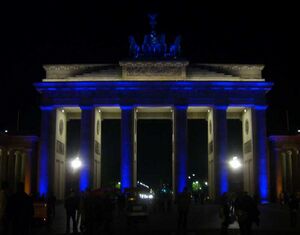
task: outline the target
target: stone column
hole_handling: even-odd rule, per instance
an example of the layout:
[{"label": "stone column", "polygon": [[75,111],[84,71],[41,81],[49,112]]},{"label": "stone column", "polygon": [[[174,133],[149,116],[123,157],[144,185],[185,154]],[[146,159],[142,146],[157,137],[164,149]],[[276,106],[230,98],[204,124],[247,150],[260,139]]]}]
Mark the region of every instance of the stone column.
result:
[{"label": "stone column", "polygon": [[94,140],[93,142],[94,146],[93,168],[93,188],[97,188],[101,187],[101,152],[102,148],[101,150],[102,143],[101,145],[102,131],[102,122],[101,111],[100,109],[96,109],[94,112],[94,134],[93,138]]},{"label": "stone column", "polygon": [[244,191],[248,192],[251,195],[253,195],[255,191],[254,183],[254,173],[253,168],[254,170],[253,153],[254,155],[253,146],[253,117],[252,119],[253,115],[252,109],[246,108],[248,109],[244,109],[244,111],[242,114],[243,136],[243,167]]},{"label": "stone column", "polygon": [[276,179],[275,183],[275,187],[276,191],[275,190],[276,198],[274,198],[278,201],[280,197],[280,195],[283,191],[283,169],[281,155],[281,149],[279,148],[274,148],[273,151],[274,160],[275,164],[274,169],[275,167],[275,179]]},{"label": "stone column", "polygon": [[21,182],[21,160],[22,162],[21,156],[22,158],[20,151],[17,151],[15,154],[15,185],[17,186],[18,183]]},{"label": "stone column", "polygon": [[268,165],[269,165],[267,157],[267,150],[266,127],[266,122],[265,115],[266,117],[265,111],[266,107],[256,107],[252,109],[254,112],[254,124],[253,122],[254,130],[254,151],[255,181],[255,193],[259,196],[261,201],[265,202],[269,200],[269,176]]},{"label": "stone column", "polygon": [[23,157],[25,161],[23,162],[25,163],[24,168],[24,180],[25,192],[28,194],[30,194],[32,189],[32,151],[31,149],[27,149]]},{"label": "stone column", "polygon": [[138,119],[137,114],[137,110],[135,107],[133,117],[133,186],[136,187],[137,183],[137,139],[138,141],[137,132],[137,121]]},{"label": "stone column", "polygon": [[6,172],[7,162],[6,155],[6,151],[3,147],[1,150],[0,148],[0,181],[1,179],[0,183],[1,182],[6,180]]},{"label": "stone column", "polygon": [[136,162],[134,162],[134,136],[133,132],[134,128],[134,107],[132,106],[121,106],[121,187],[122,191],[127,188],[135,186],[135,182],[134,175],[137,173],[134,173],[134,169],[136,169],[136,165],[135,167]]},{"label": "stone column", "polygon": [[294,184],[295,188],[293,189],[298,192],[300,191],[300,171],[299,162],[300,164],[299,157],[299,150],[295,148],[294,151],[294,155],[293,153],[294,158],[293,165],[293,170],[295,173],[293,176]]},{"label": "stone column", "polygon": [[214,139],[213,140],[214,164],[215,186],[215,199],[219,198],[224,192],[228,192],[229,187],[228,186],[228,167],[227,160],[228,162],[227,149],[227,121],[226,114],[227,106],[216,106],[213,111],[213,135]]},{"label": "stone column", "polygon": [[0,167],[1,167],[1,171],[0,173],[2,176],[2,181],[7,181],[8,177],[7,179],[8,165],[8,156],[7,149],[4,149],[2,152],[2,161]]},{"label": "stone column", "polygon": [[40,194],[44,194],[46,195],[50,189],[51,181],[53,176],[50,174],[51,164],[53,160],[54,162],[54,148],[52,134],[53,130],[55,127],[53,124],[53,111],[52,107],[41,107],[41,124],[40,147],[40,152],[38,164],[38,190]]},{"label": "stone column", "polygon": [[2,158],[3,152],[1,148],[0,149],[0,182],[4,181],[2,180],[2,176],[3,168],[2,170],[3,166],[3,156]]},{"label": "stone column", "polygon": [[21,167],[20,178],[22,182],[25,182],[25,170],[26,162],[26,158],[25,154],[22,153],[21,156]]},{"label": "stone column", "polygon": [[9,184],[12,189],[15,189],[15,159],[15,154],[14,150],[10,149],[12,150],[9,150],[8,159],[8,168],[7,170],[8,180],[7,180]]},{"label": "stone column", "polygon": [[292,151],[290,150],[287,151],[287,157],[286,155],[287,161],[287,179],[288,185],[287,189],[288,187],[288,192],[291,193],[293,192],[293,179],[292,162]]},{"label": "stone column", "polygon": [[93,182],[92,165],[92,161],[94,154],[93,144],[94,140],[93,135],[93,126],[94,128],[93,121],[94,111],[93,107],[89,106],[84,106],[79,108],[81,108],[81,120],[80,143],[80,157],[83,163],[83,165],[80,171],[80,175],[79,184],[80,190],[83,191],[92,186]]},{"label": "stone column", "polygon": [[287,176],[286,165],[287,167],[286,160],[286,154],[285,152],[281,152],[280,157],[281,155],[281,163],[282,177],[283,191],[285,191],[286,193],[287,189]]},{"label": "stone column", "polygon": [[176,193],[179,193],[183,191],[184,187],[188,186],[187,185],[187,162],[188,158],[187,143],[187,106],[175,106],[174,109],[174,118],[173,122],[174,122],[173,128],[174,137],[175,149],[174,147],[175,153],[175,165],[174,163],[175,169],[174,168],[175,172],[174,179],[175,177],[175,182],[173,182]]}]

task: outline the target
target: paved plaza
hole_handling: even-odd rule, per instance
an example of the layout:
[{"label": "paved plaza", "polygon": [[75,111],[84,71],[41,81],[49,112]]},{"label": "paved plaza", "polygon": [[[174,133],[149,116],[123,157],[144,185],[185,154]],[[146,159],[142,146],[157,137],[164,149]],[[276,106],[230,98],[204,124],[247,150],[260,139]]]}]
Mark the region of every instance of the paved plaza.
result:
[{"label": "paved plaza", "polygon": [[[177,216],[175,207],[171,213],[151,213],[147,222],[135,224],[134,226],[128,227],[125,216],[115,214],[114,221],[112,227],[112,234],[177,234],[176,227],[176,220]],[[288,208],[280,207],[282,206],[273,204],[271,205],[264,205],[260,206],[261,216],[260,215],[261,223],[259,228],[254,225],[254,234],[280,235],[281,234],[300,234],[300,221],[298,217],[297,228],[290,228],[289,223],[289,213]],[[210,234],[208,235],[220,234],[220,229],[221,220],[218,214],[218,206],[214,205],[192,205],[188,220],[188,230],[186,234]],[[41,227],[34,229],[34,234],[42,234],[46,235],[59,234],[64,234],[65,230],[65,213],[62,205],[57,205],[57,214],[54,222],[51,228]],[[239,235],[238,225],[236,222],[229,226],[229,234],[235,235]]]}]

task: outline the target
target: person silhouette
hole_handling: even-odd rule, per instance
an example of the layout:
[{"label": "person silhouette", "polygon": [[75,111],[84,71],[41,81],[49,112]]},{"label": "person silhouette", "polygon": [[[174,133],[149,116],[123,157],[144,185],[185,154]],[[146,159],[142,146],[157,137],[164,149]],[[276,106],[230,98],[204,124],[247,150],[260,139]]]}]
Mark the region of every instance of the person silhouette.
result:
[{"label": "person silhouette", "polygon": [[299,208],[299,201],[296,196],[295,194],[292,194],[288,203],[289,208],[290,212],[290,221],[291,227],[296,227],[297,223],[297,216]]},{"label": "person silhouette", "polygon": [[7,212],[8,194],[8,186],[7,182],[2,182],[0,194],[0,234],[7,234],[8,232],[7,214],[6,212]]},{"label": "person silhouette", "polygon": [[65,200],[65,206],[67,218],[66,225],[66,233],[69,234],[70,232],[70,221],[72,218],[73,229],[73,233],[77,233],[77,224],[76,215],[76,211],[78,208],[79,207],[77,198],[76,197],[75,192],[71,189],[69,192],[69,194]]},{"label": "person silhouette", "polygon": [[31,229],[32,221],[34,213],[33,202],[30,196],[25,193],[24,190],[24,183],[19,183],[17,186],[17,192],[10,197],[8,201],[7,210],[9,223],[11,224],[11,234],[14,235],[27,235],[31,234]]},{"label": "person silhouette", "polygon": [[183,191],[184,192],[179,193],[176,200],[177,207],[178,213],[177,228],[178,230],[182,229],[186,230],[187,228],[187,219],[190,205],[191,201],[191,195],[188,191],[187,187],[185,187]]}]

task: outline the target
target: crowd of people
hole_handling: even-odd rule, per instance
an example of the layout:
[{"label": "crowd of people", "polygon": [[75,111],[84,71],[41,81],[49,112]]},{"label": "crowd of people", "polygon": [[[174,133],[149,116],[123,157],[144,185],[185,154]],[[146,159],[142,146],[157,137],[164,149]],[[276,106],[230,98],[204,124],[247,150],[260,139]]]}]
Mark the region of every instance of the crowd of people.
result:
[{"label": "crowd of people", "polygon": [[[97,234],[100,230],[110,234],[114,216],[123,216],[127,206],[127,195],[118,191],[110,191],[100,190],[92,191],[88,189],[84,192],[78,194],[73,190],[68,191],[64,202],[64,206],[66,213],[66,234],[80,232],[88,235]],[[0,234],[15,235],[27,235],[31,234],[31,229],[34,213],[34,202],[40,201],[47,204],[47,221],[50,226],[55,214],[55,210],[56,198],[50,193],[46,198],[35,194],[30,196],[25,193],[23,183],[18,184],[15,193],[10,193],[7,183],[3,182],[1,186],[0,197]],[[227,234],[229,225],[237,221],[239,225],[241,235],[251,235],[253,224],[260,225],[260,212],[258,208],[259,201],[257,196],[252,197],[245,192],[240,193],[224,193],[219,200],[220,208],[220,216],[222,221],[221,228],[221,234]],[[154,213],[166,213],[171,212],[174,204],[177,212],[177,228],[179,231],[187,229],[188,217],[192,200],[197,204],[200,198],[195,198],[195,194],[188,191],[186,186],[183,191],[176,196],[173,202],[172,192],[163,190],[156,194],[155,199],[151,205]],[[281,203],[289,208],[290,216],[291,226],[295,227],[297,223],[297,216],[299,208],[299,201],[293,193],[292,195],[284,195],[284,199]]]},{"label": "crowd of people", "polygon": [[[239,193],[231,193],[233,194],[225,193],[223,194],[220,201],[220,217],[222,218],[221,233],[225,235],[228,234],[228,229],[229,225],[236,221],[238,222],[240,230],[240,235],[248,235],[252,234],[252,228],[254,223],[258,227],[260,224],[260,212],[258,208],[259,200],[255,194],[252,198],[247,192],[241,192]],[[299,200],[294,193],[291,195],[286,195],[283,203],[287,205],[289,209],[290,215],[290,219],[291,227],[296,227],[297,221],[297,216],[299,208]]]},{"label": "crowd of people", "polygon": [[24,184],[20,182],[17,186],[16,192],[11,194],[9,190],[7,182],[3,182],[0,194],[0,234],[23,235],[31,235],[31,228],[34,211],[32,198],[24,192]]},{"label": "crowd of people", "polygon": [[[55,215],[56,200],[55,196],[51,193],[46,197],[45,195],[41,195],[38,193],[33,193],[29,196],[24,190],[24,183],[21,182],[17,183],[15,190],[12,190],[7,182],[2,182],[0,192],[0,234],[7,235],[31,235],[35,217],[34,217],[36,210],[34,206],[35,203],[42,205],[44,212],[44,217],[38,218],[49,226],[52,222]],[[45,208],[44,205],[48,205]]]},{"label": "crowd of people", "polygon": [[258,202],[255,197],[252,197],[245,192],[240,192],[242,193],[228,195],[228,193],[224,193],[221,198],[220,203],[220,215],[222,219],[221,234],[228,234],[228,228],[230,224],[237,220],[240,230],[240,235],[248,235],[252,234],[252,225],[255,223],[258,227],[260,223],[259,215],[260,217],[260,212],[258,208]]}]

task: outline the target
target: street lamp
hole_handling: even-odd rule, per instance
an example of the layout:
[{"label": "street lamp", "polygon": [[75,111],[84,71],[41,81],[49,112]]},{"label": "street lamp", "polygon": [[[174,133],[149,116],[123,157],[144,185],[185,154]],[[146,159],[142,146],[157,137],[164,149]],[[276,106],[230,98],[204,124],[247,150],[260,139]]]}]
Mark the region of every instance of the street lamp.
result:
[{"label": "street lamp", "polygon": [[79,157],[74,158],[71,162],[71,166],[74,171],[75,171],[81,168],[82,166],[82,162]]},{"label": "street lamp", "polygon": [[229,162],[230,167],[234,170],[239,170],[237,169],[241,168],[242,164],[240,160],[237,156],[234,156]]}]

